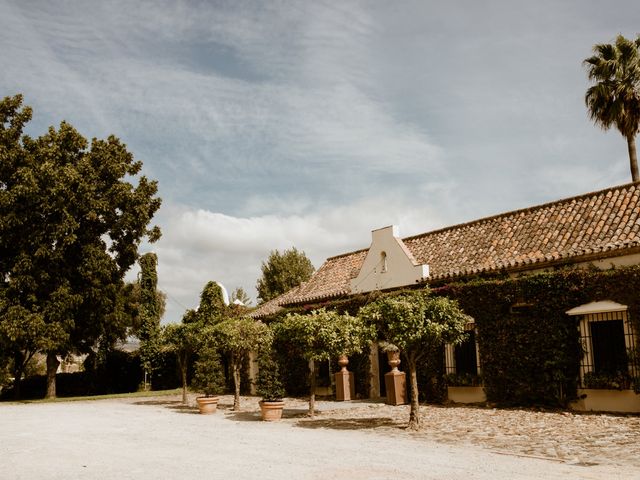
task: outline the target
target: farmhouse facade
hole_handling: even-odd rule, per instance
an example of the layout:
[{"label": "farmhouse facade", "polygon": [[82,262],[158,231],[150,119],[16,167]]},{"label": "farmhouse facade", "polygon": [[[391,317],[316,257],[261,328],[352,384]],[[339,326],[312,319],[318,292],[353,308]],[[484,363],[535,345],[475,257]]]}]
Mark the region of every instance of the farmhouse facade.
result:
[{"label": "farmhouse facade", "polygon": [[[442,285],[480,276],[514,277],[565,268],[596,268],[601,270],[640,264],[640,183],[624,185],[493,216],[401,239],[397,227],[392,226],[373,231],[371,245],[367,248],[328,258],[308,281],[278,297],[259,306],[251,315],[257,319],[276,314],[283,309],[322,303],[374,291],[388,291],[424,285]],[[583,347],[579,384],[584,389],[587,380],[596,375],[626,368],[634,378],[638,376],[637,367],[629,360],[627,352],[636,347],[637,334],[629,317],[628,306],[606,298],[594,298],[589,302],[566,309],[567,317],[577,318]],[[446,346],[445,351],[446,373],[480,374],[482,363],[471,324],[468,344],[458,347]],[[614,404],[592,392],[582,394],[576,408],[602,410],[640,411],[640,398],[629,389],[622,403]],[[457,392],[450,388],[450,396],[461,401],[477,401],[483,398],[481,386]]]}]

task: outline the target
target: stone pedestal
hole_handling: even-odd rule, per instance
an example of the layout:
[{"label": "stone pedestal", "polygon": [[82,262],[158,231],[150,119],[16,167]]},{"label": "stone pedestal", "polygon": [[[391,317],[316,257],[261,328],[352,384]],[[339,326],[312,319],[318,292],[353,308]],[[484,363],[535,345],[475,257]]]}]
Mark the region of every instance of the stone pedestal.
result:
[{"label": "stone pedestal", "polygon": [[355,399],[355,390],[354,373],[347,370],[348,360],[347,356],[341,356],[338,361],[339,365],[341,366],[341,370],[335,374],[336,396],[336,401],[347,401]]},{"label": "stone pedestal", "polygon": [[385,375],[386,399],[386,404],[393,405],[403,405],[407,403],[406,378],[405,373],[398,370],[398,366],[400,363],[400,352],[388,352],[389,364],[393,369]]},{"label": "stone pedestal", "polygon": [[336,392],[336,401],[347,401],[355,399],[355,391],[354,372],[345,371],[347,372],[340,371],[335,374]]}]

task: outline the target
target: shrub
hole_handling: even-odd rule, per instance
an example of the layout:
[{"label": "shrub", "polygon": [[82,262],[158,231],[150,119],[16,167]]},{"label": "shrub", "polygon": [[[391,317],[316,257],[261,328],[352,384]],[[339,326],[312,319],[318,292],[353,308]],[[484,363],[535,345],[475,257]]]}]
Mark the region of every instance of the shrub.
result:
[{"label": "shrub", "polygon": [[279,372],[278,363],[274,360],[272,352],[268,350],[260,354],[258,362],[258,375],[256,381],[256,388],[258,395],[262,397],[263,401],[269,402],[274,401],[281,401],[285,393]]},{"label": "shrub", "polygon": [[217,349],[213,346],[208,346],[200,349],[199,357],[195,364],[195,375],[192,382],[192,387],[203,392],[208,397],[224,392],[225,380],[219,353]]}]

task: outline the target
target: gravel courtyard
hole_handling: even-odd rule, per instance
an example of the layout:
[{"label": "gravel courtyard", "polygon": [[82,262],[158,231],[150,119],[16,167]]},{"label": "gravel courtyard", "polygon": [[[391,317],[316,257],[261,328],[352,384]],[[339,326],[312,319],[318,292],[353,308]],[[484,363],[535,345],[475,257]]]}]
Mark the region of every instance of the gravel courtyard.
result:
[{"label": "gravel courtyard", "polygon": [[0,478],[5,479],[292,479],[508,479],[567,478],[595,479],[610,478],[640,478],[640,417],[455,407],[422,407],[424,430],[416,433],[404,429],[408,416],[408,407],[390,407],[380,403],[360,402],[318,402],[320,413],[315,419],[305,418],[306,402],[288,399],[284,420],[278,424],[258,421],[257,399],[243,396],[241,412],[231,412],[232,397],[224,396],[216,416],[200,416],[192,406],[182,406],[177,397],[134,398],[111,400],[30,404],[0,404]]}]

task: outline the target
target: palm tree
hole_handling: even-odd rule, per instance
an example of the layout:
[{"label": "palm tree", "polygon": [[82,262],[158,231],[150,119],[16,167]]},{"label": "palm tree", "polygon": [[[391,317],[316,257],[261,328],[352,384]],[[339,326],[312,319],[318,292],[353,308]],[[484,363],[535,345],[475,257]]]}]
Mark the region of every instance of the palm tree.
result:
[{"label": "palm tree", "polygon": [[640,181],[640,176],[638,168],[635,137],[640,129],[640,36],[634,41],[618,35],[614,44],[598,44],[593,47],[594,55],[583,62],[587,69],[589,79],[596,83],[586,91],[585,99],[590,118],[599,126],[606,131],[614,125],[627,140],[632,178],[634,182]]}]

